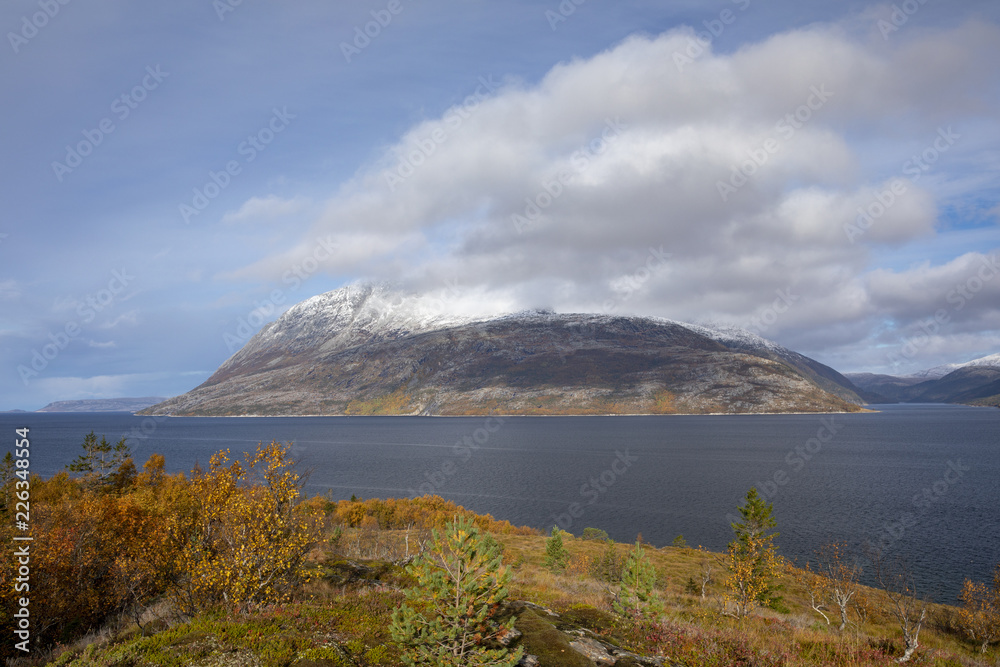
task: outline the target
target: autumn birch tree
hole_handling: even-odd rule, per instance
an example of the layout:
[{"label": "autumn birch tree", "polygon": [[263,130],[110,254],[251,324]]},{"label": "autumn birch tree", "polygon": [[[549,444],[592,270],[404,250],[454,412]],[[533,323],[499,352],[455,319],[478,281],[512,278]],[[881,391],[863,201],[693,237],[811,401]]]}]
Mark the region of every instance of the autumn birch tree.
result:
[{"label": "autumn birch tree", "polygon": [[727,589],[725,614],[741,619],[745,617],[762,602],[768,600],[772,590],[771,586],[780,569],[780,563],[773,540],[778,534],[771,531],[777,523],[771,515],[772,505],[765,502],[758,494],[756,488],[751,488],[747,494],[745,504],[738,508],[743,520],[730,523],[736,538],[728,545],[727,562],[730,572],[726,585]]},{"label": "autumn birch tree", "polygon": [[998,564],[994,573],[992,589],[982,582],[976,582],[966,579],[959,597],[963,604],[959,612],[959,619],[963,632],[974,642],[979,643],[981,653],[986,653],[990,643],[1000,641],[1000,564]]},{"label": "autumn birch tree", "polygon": [[292,468],[293,462],[288,456],[290,446],[274,442],[259,447],[256,453],[242,461],[230,461],[228,449],[211,457],[208,473],[195,473],[190,484],[198,505],[188,525],[181,527],[187,539],[178,568],[184,574],[174,592],[174,600],[185,611],[192,612],[220,604],[242,611],[264,604],[286,600],[305,578],[304,566],[305,556],[316,538],[318,522],[312,510],[300,502],[302,480]]}]

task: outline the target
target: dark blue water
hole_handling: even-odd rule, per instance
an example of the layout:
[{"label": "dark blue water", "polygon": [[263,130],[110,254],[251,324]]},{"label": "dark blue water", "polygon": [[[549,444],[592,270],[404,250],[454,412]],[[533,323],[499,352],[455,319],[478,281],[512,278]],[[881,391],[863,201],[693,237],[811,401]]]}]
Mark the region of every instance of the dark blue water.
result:
[{"label": "dark blue water", "polygon": [[153,453],[165,454],[170,471],[188,470],[221,448],[241,452],[273,439],[294,442],[294,455],[312,470],[308,490],[339,498],[405,496],[433,492],[481,513],[545,529],[557,523],[577,535],[587,526],[605,529],[615,540],[632,541],[640,531],[647,542],[662,547],[682,533],[689,544],[722,551],[732,536],[729,523],[750,486],[757,486],[773,503],[782,554],[800,561],[829,540],[870,541],[905,557],[917,576],[921,594],[952,603],[965,577],[988,582],[1000,557],[1000,410],[936,405],[877,406],[877,414],[628,417],[478,418],[145,418],[124,414],[0,414],[0,427],[13,440],[15,427],[31,427],[33,471],[46,477],[61,469],[79,453],[83,436],[92,429],[112,440],[126,434],[139,464]]}]

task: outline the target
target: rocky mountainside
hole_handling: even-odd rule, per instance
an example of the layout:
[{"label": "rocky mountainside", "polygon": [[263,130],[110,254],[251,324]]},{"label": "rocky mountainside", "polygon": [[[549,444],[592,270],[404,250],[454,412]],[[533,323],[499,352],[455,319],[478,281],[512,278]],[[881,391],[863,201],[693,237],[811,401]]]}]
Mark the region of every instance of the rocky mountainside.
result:
[{"label": "rocky mountainside", "polygon": [[994,354],[961,364],[951,364],[937,367],[905,376],[866,374],[847,374],[848,378],[864,391],[878,395],[879,402],[956,403],[979,405],[1000,405],[1000,354]]},{"label": "rocky mountainside", "polygon": [[134,412],[151,406],[166,400],[162,397],[141,397],[135,398],[96,399],[61,401],[53,402],[38,410],[38,412]]},{"label": "rocky mountainside", "polygon": [[590,414],[804,412],[856,411],[862,402],[851,382],[831,369],[749,333],[720,332],[661,319],[528,311],[489,319],[468,315],[443,314],[429,301],[376,285],[354,285],[304,301],[264,328],[199,388],[146,410],[145,414],[205,415],[406,414],[457,415],[482,414]]},{"label": "rocky mountainside", "polygon": [[815,360],[781,346],[767,339],[742,329],[731,327],[723,327],[709,328],[700,326],[685,324],[686,327],[720,342],[730,350],[770,359],[788,364],[823,389],[849,402],[869,402],[869,398],[863,390],[844,375],[829,367]]}]

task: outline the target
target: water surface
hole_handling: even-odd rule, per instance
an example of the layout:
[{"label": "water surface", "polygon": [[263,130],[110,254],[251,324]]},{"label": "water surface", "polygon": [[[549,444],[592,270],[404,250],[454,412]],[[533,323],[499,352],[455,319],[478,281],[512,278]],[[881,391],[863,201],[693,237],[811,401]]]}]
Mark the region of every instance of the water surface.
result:
[{"label": "water surface", "polygon": [[332,498],[405,496],[433,492],[478,512],[545,529],[557,523],[577,535],[587,526],[604,529],[616,540],[631,541],[641,532],[645,541],[663,547],[681,533],[689,544],[722,551],[732,535],[729,523],[750,486],[757,486],[774,505],[782,554],[800,561],[829,540],[872,541],[905,557],[917,575],[921,591],[942,602],[953,602],[965,577],[988,582],[1000,557],[1000,410],[940,405],[890,405],[873,414],[606,417],[440,418],[426,417],[200,418],[146,418],[123,414],[3,414],[0,423],[12,441],[15,427],[31,427],[34,472],[51,476],[79,454],[83,435],[92,430],[111,439],[126,435],[139,465],[155,452],[166,456],[169,471],[189,471],[197,460],[204,466],[213,452],[226,447],[240,453],[272,439],[293,442],[295,455],[310,469],[309,492],[332,494]]}]

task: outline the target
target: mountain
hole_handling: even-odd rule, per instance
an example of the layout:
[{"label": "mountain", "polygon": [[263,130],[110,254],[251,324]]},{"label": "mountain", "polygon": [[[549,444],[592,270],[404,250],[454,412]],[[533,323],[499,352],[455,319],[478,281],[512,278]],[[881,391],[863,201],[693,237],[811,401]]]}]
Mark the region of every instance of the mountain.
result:
[{"label": "mountain", "polygon": [[142,397],[138,398],[123,398],[59,401],[51,403],[36,412],[135,412],[157,404],[167,399],[161,397]]},{"label": "mountain", "polygon": [[845,376],[831,368],[799,353],[783,347],[774,342],[740,328],[725,326],[707,327],[685,324],[686,327],[720,342],[731,351],[742,352],[788,364],[823,389],[849,402],[870,402],[862,389]]},{"label": "mountain", "polygon": [[956,364],[947,364],[916,372],[902,377],[924,380],[939,379],[953,372],[965,368],[981,367],[992,368],[1000,368],[1000,353],[972,360],[968,362]]},{"label": "mountain", "polygon": [[865,374],[847,374],[847,378],[863,390],[881,396],[883,402],[946,403],[957,403],[979,405],[1000,405],[1000,354],[994,354],[963,363],[939,366],[905,376]]},{"label": "mountain", "polygon": [[530,311],[489,318],[443,313],[426,297],[400,294],[383,285],[354,285],[304,301],[261,330],[202,385],[187,393],[145,410],[144,414],[208,415],[401,414],[458,415],[483,414],[591,414],[811,412],[856,411],[862,402],[850,381],[829,368],[747,332],[721,332],[662,319]]},{"label": "mountain", "polygon": [[895,376],[883,374],[861,373],[848,373],[844,375],[868,397],[869,402],[880,403],[905,402],[910,388],[925,381],[919,377],[905,376]]}]

